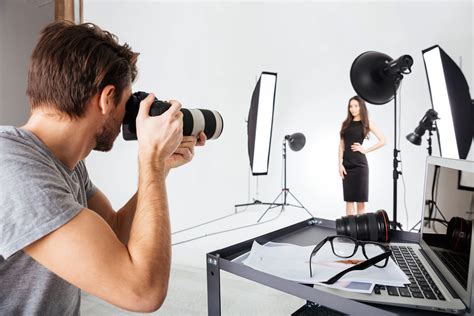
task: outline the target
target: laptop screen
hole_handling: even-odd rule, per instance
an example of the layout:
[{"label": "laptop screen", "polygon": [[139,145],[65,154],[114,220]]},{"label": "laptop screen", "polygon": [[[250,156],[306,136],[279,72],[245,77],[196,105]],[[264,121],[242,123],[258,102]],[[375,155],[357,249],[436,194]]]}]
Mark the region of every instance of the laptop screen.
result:
[{"label": "laptop screen", "polygon": [[468,290],[469,265],[473,260],[471,256],[471,241],[474,193],[474,163],[463,161],[457,168],[455,163],[448,167],[449,163],[438,163],[434,160],[429,159],[427,164],[425,188],[424,218],[422,232],[422,239],[434,254],[464,290]]}]

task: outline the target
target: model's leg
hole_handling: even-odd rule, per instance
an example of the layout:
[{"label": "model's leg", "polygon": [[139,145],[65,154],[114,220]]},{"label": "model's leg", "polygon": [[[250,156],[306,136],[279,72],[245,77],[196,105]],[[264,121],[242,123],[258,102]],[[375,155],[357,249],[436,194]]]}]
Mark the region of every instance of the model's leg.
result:
[{"label": "model's leg", "polygon": [[346,215],[353,215],[354,213],[354,202],[346,202]]},{"label": "model's leg", "polygon": [[363,202],[357,202],[357,214],[363,214],[365,210],[365,203]]}]

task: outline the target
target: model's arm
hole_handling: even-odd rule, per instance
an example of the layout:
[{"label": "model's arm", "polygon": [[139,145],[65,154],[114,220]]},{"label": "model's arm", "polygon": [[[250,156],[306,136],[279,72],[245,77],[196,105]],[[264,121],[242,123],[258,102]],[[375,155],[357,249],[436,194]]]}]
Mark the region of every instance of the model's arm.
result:
[{"label": "model's arm", "polygon": [[[137,204],[137,193],[135,193],[129,201],[119,210],[115,212],[110,202],[104,194],[99,189],[95,194],[88,199],[88,207],[98,213],[109,225],[122,243],[127,244],[129,239],[130,230],[134,217]],[[179,146],[173,154],[165,160],[165,169],[167,175],[169,170],[180,166],[191,161],[194,155],[194,146],[203,146],[206,141],[206,135],[201,132],[198,139],[192,136],[185,136]]]},{"label": "model's arm", "polygon": [[139,142],[139,187],[136,196],[136,208],[127,245],[121,242],[105,220],[94,211],[84,208],[71,221],[24,249],[29,255],[48,269],[72,284],[119,307],[134,311],[149,312],[158,309],[166,298],[171,260],[171,242],[165,178],[166,171],[165,160],[177,149],[182,137],[182,115],[179,111],[180,105],[173,103],[170,109],[160,116],[149,118],[148,112],[154,96],[150,94],[146,101],[142,101],[137,119],[137,134]]},{"label": "model's arm", "polygon": [[339,156],[338,154],[339,160],[338,158],[339,164],[338,162],[339,169],[339,173],[343,180],[344,178],[344,177],[347,173],[344,166],[343,165],[343,155],[345,146],[343,138],[341,136],[340,140],[339,149]]},{"label": "model's arm", "polygon": [[358,151],[364,154],[366,154],[382,147],[386,144],[384,135],[383,134],[372,121],[369,121],[369,126],[370,132],[371,132],[375,135],[377,139],[377,143],[372,146],[368,148],[364,148],[360,143],[355,143],[351,145],[351,149],[354,151]]}]

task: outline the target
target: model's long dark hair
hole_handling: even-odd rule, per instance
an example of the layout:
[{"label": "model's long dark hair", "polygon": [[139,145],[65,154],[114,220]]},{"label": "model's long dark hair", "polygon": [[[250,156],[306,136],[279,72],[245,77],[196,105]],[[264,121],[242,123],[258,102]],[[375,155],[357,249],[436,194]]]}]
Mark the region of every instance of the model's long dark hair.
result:
[{"label": "model's long dark hair", "polygon": [[368,113],[365,101],[360,97],[358,96],[353,96],[353,97],[349,99],[347,109],[347,116],[342,125],[340,132],[340,137],[342,138],[345,131],[354,118],[351,113],[349,109],[350,107],[350,102],[355,99],[358,103],[360,108],[360,114],[361,120],[363,127],[364,138],[368,137],[368,135],[370,131]]}]

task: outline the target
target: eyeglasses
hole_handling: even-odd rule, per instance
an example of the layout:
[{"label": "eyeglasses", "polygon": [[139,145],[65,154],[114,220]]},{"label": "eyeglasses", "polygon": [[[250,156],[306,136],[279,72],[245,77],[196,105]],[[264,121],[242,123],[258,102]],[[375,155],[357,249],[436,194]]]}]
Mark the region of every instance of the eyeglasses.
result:
[{"label": "eyeglasses", "polygon": [[329,284],[333,284],[348,272],[359,270],[363,270],[371,266],[375,266],[379,268],[383,268],[386,266],[391,255],[391,250],[387,247],[379,243],[360,241],[348,236],[341,236],[337,235],[327,237],[317,245],[315,247],[311,253],[309,263],[310,277],[313,277],[312,266],[311,260],[314,256],[323,246],[329,240],[334,255],[341,258],[351,258],[357,251],[359,246],[361,246],[363,254],[367,260],[357,264],[339,273],[327,281],[321,283]]}]

